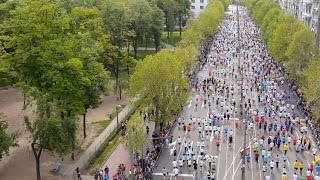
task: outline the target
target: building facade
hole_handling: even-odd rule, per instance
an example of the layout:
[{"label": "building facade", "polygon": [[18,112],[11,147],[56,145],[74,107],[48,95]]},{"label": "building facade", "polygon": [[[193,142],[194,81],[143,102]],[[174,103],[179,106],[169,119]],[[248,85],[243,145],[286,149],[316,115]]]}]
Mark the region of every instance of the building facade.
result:
[{"label": "building facade", "polygon": [[191,4],[190,8],[191,10],[191,16],[194,18],[196,18],[200,13],[207,5],[209,0],[190,0]]},{"label": "building facade", "polygon": [[291,13],[295,17],[301,21],[307,27],[312,31],[314,32],[317,37],[318,42],[320,42],[320,29],[319,20],[320,16],[319,11],[320,0],[280,0],[278,1],[283,12],[287,13]]}]

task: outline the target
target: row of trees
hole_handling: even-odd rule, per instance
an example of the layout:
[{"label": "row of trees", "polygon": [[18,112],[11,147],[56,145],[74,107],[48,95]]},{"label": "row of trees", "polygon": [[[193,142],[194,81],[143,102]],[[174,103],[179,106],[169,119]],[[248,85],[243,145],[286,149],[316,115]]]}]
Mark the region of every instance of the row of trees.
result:
[{"label": "row of trees", "polygon": [[[62,154],[72,151],[72,159],[76,145],[76,137],[78,116],[83,114],[83,133],[86,138],[86,113],[89,108],[97,107],[100,102],[100,96],[110,88],[110,75],[116,76],[116,91],[120,93],[121,99],[121,82],[119,75],[121,69],[125,69],[130,75],[131,66],[135,64],[135,60],[127,55],[131,44],[132,44],[136,53],[137,47],[137,42],[144,38],[153,38],[155,43],[159,47],[161,34],[166,18],[166,13],[158,7],[162,1],[132,0],[98,0],[78,1],[70,0],[64,1],[56,0],[52,1],[46,0],[2,0],[0,6],[0,83],[16,84],[22,89],[25,99],[25,108],[32,105],[35,109],[35,115],[31,117],[25,116],[24,121],[31,135],[31,147],[36,160],[36,171],[37,179],[40,180],[40,157],[44,150]],[[0,122],[1,147],[0,154],[7,153],[10,146],[16,146],[16,134],[8,135],[4,132],[8,124]],[[185,10],[174,11],[176,18],[181,11],[180,18],[186,18]],[[189,7],[181,4],[188,0],[170,0],[182,7]]]},{"label": "row of trees", "polygon": [[271,0],[261,0],[257,1],[253,0],[246,0],[245,3],[249,10],[251,15],[262,31],[264,40],[266,43],[269,51],[276,61],[283,64],[290,81],[297,83],[300,87],[299,89],[305,99],[311,106],[311,110],[315,118],[319,119],[320,117],[319,109],[320,101],[320,87],[318,84],[320,83],[319,76],[320,62],[319,49],[314,32],[311,31],[290,14],[284,14],[276,3]]},{"label": "row of trees", "polygon": [[215,31],[224,15],[224,11],[228,5],[228,1],[211,0],[205,10],[201,12],[198,18],[188,22],[182,39],[174,51],[167,49],[160,52],[154,55],[148,56],[143,61],[138,63],[135,70],[130,79],[129,86],[129,93],[133,96],[138,96],[142,98],[140,106],[145,112],[151,115],[150,119],[155,121],[155,129],[161,129],[163,125],[169,121],[173,114],[177,113],[185,103],[188,97],[188,83],[186,79],[185,73],[194,70],[196,64],[195,61],[199,54],[199,50],[203,42],[205,42],[212,34]]}]

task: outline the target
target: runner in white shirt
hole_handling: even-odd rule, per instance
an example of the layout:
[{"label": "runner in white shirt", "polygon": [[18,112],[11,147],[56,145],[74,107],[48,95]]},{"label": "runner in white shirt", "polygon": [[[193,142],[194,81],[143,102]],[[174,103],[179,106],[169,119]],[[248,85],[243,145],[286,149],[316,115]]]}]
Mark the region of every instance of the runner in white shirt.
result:
[{"label": "runner in white shirt", "polygon": [[173,171],[174,176],[177,177],[179,173],[179,169],[178,168],[174,168]]},{"label": "runner in white shirt", "polygon": [[295,172],[292,177],[292,180],[298,180],[298,175],[295,173],[297,172]]},{"label": "runner in white shirt", "polygon": [[268,173],[265,177],[266,180],[270,180],[271,178],[269,174]]},{"label": "runner in white shirt", "polygon": [[179,159],[181,160],[178,160],[179,167],[182,168],[183,166],[183,159]]},{"label": "runner in white shirt", "polygon": [[177,161],[174,159],[172,162],[173,168],[176,168],[177,166]]},{"label": "runner in white shirt", "polygon": [[320,180],[320,176],[316,175],[315,177],[314,175],[314,180]]},{"label": "runner in white shirt", "polygon": [[269,164],[270,166],[270,171],[272,172],[275,165],[275,163],[272,159],[272,162],[271,160]]},{"label": "runner in white shirt", "polygon": [[315,146],[314,148],[313,146],[312,151],[314,157],[314,159],[317,152],[317,148]]}]

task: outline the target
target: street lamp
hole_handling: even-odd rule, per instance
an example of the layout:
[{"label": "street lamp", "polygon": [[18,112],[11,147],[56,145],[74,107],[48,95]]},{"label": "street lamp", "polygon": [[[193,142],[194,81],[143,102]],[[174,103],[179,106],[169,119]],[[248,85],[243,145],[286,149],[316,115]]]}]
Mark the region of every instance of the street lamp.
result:
[{"label": "street lamp", "polygon": [[119,124],[118,111],[121,107],[121,105],[116,105],[116,111],[117,125],[117,129]]}]

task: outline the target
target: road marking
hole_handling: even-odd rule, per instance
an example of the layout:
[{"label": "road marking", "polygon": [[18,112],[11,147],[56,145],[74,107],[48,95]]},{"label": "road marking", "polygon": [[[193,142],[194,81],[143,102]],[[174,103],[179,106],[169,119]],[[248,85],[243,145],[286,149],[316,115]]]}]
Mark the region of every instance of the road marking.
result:
[{"label": "road marking", "polygon": [[193,100],[190,100],[188,107],[189,109],[191,107],[192,103]]},{"label": "road marking", "polygon": [[300,137],[297,131],[295,131],[297,138],[298,139],[300,139]]},{"label": "road marking", "polygon": [[[185,142],[185,139],[187,134],[187,130],[186,129],[184,136],[182,140],[182,142]],[[181,150],[184,148],[180,147],[179,149],[179,153],[178,154],[177,159],[179,159],[179,154],[180,156]],[[171,172],[170,180],[172,180],[172,178],[173,174]],[[175,144],[174,148],[176,146]]]},{"label": "road marking", "polygon": [[[240,161],[235,171],[236,172],[237,172],[237,171],[242,163],[242,161]],[[234,180],[235,175],[236,173],[233,173],[232,178]],[[245,168],[245,167],[244,166],[244,168]]]},{"label": "road marking", "polygon": [[[233,141],[233,151],[232,149],[233,153],[234,154],[232,154],[234,158],[236,156],[234,155],[235,149],[235,142],[236,136],[235,123],[233,123],[233,132],[234,136]],[[233,164],[233,173],[235,173],[234,169],[235,167],[234,162]]]},{"label": "road marking", "polygon": [[[237,156],[233,158],[233,160],[230,165],[228,169],[227,170],[226,172],[225,170],[225,177],[224,175],[223,179],[226,179],[227,174],[231,168],[232,164],[234,163]],[[236,154],[240,153],[242,147],[240,145],[240,147]],[[240,162],[241,162],[241,161],[240,160]]]},{"label": "road marking", "polygon": [[[178,174],[179,177],[194,177],[193,174]],[[154,173],[151,175],[158,176],[163,176],[163,173]],[[174,174],[172,173],[168,173],[169,176],[170,174],[171,178]]]},{"label": "road marking", "polygon": [[[258,170],[259,174],[260,180],[262,179],[261,173],[263,173],[259,170],[261,170],[260,165],[259,161],[260,162],[258,159],[259,172]],[[256,128],[254,124],[254,138],[258,137],[257,136],[256,132]],[[253,160],[252,155],[251,157],[252,162],[251,160],[252,163]],[[251,150],[252,152],[252,149]],[[253,169],[252,170],[253,172]],[[253,176],[252,177],[253,179]]]}]

